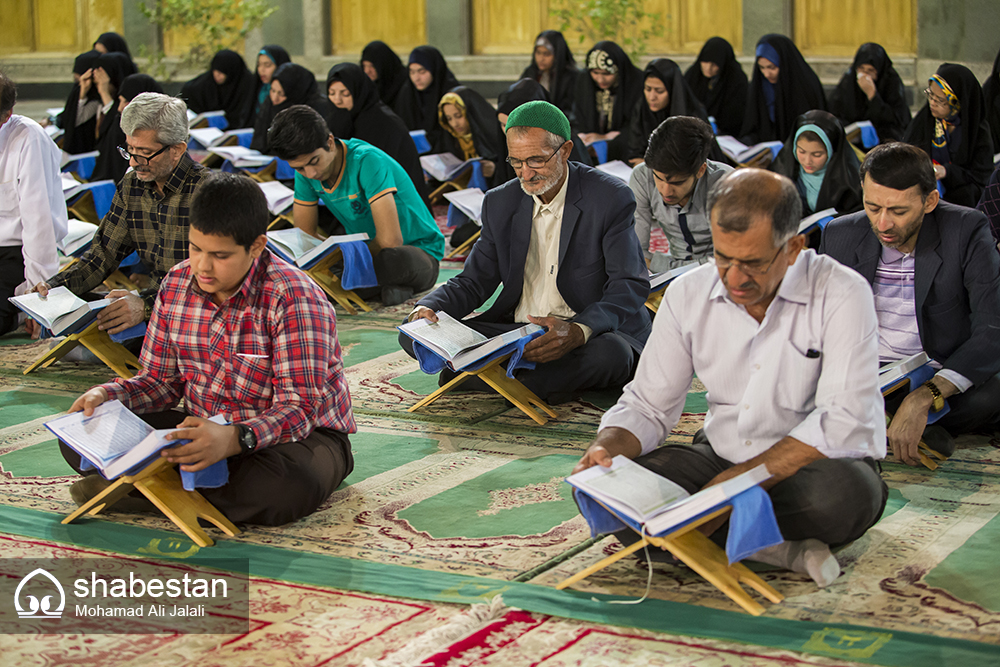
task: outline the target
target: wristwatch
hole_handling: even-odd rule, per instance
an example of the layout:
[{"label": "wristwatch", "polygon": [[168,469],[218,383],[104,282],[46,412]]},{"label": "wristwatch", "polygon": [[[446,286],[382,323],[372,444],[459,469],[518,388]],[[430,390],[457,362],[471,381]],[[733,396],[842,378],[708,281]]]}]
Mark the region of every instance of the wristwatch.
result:
[{"label": "wristwatch", "polygon": [[151,318],[153,307],[152,303],[146,302],[144,304],[144,320],[148,322]]},{"label": "wristwatch", "polygon": [[243,454],[253,453],[257,446],[257,439],[251,427],[245,424],[237,424],[238,432],[238,443]]},{"label": "wristwatch", "polygon": [[935,413],[944,408],[944,397],[940,391],[933,382],[933,380],[927,380],[923,386],[927,387],[931,393],[933,398],[932,408]]}]

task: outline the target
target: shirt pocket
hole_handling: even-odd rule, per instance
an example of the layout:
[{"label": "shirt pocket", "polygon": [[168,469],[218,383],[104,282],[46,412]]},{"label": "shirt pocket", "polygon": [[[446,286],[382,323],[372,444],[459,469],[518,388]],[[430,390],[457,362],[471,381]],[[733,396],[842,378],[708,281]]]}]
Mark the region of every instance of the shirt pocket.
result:
[{"label": "shirt pocket", "polygon": [[270,356],[248,352],[234,354],[232,360],[232,389],[235,401],[241,403],[247,403],[256,406],[263,404],[270,404],[273,394],[273,375],[272,360]]},{"label": "shirt pocket", "polygon": [[11,217],[19,212],[19,200],[17,192],[16,182],[13,181],[0,184],[0,215],[7,217]]},{"label": "shirt pocket", "polygon": [[809,413],[815,408],[815,394],[822,367],[823,356],[818,350],[806,347],[802,349],[792,342],[787,342],[782,350],[775,392],[775,402],[780,408],[797,413]]}]

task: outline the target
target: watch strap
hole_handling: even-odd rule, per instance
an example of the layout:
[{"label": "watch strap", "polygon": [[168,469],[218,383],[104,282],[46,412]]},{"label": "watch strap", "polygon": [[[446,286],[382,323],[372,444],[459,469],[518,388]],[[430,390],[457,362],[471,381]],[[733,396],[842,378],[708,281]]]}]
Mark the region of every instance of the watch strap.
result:
[{"label": "watch strap", "polygon": [[935,412],[940,411],[944,406],[944,397],[932,380],[928,380],[923,385],[928,388],[932,395],[933,399],[932,407]]}]

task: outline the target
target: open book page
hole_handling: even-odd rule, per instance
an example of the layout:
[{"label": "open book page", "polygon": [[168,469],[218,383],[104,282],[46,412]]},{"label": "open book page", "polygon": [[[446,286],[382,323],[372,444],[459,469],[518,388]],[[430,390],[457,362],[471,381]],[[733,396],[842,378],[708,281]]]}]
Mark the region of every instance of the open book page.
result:
[{"label": "open book page", "polygon": [[495,336],[483,343],[456,355],[449,363],[453,370],[459,370],[517,341],[538,331],[543,331],[542,327],[536,324],[530,323],[516,329]]},{"label": "open book page", "polygon": [[609,507],[620,512],[638,522],[643,523],[667,507],[689,496],[685,490],[673,482],[643,467],[626,457],[620,455],[613,458],[611,468],[595,466],[567,478],[568,482]]},{"label": "open book page", "polygon": [[445,359],[450,361],[462,352],[475,347],[487,341],[486,337],[453,318],[443,311],[439,311],[435,314],[439,317],[437,324],[423,318],[401,325],[400,329],[407,333]]},{"label": "open book page", "polygon": [[922,352],[888,364],[880,369],[879,374],[879,382],[880,386],[883,390],[914,370],[928,363],[930,359],[926,352]]},{"label": "open book page", "polygon": [[657,273],[649,272],[650,288],[650,292],[654,291],[683,274],[700,266],[699,262],[695,261],[690,263],[679,266],[669,270]]},{"label": "open book page", "polygon": [[267,234],[269,242],[278,246],[280,250],[294,262],[306,253],[321,244],[322,240],[312,236],[297,228],[268,231]]},{"label": "open book page", "polygon": [[224,147],[211,147],[209,151],[231,161],[236,166],[261,166],[269,164],[275,159],[273,156],[265,155],[256,150],[240,146],[228,146]]},{"label": "open book page", "polygon": [[292,205],[294,198],[294,191],[283,184],[279,181],[271,181],[257,184],[264,193],[267,201],[268,208],[273,214],[278,215],[287,209]]},{"label": "open book page", "polygon": [[92,240],[99,226],[73,218],[69,218],[67,226],[67,235],[57,244],[60,251],[68,256],[73,254]]},{"label": "open book page", "polygon": [[53,433],[93,463],[103,468],[110,462],[126,453],[154,431],[151,427],[117,400],[102,403],[90,417],[85,417],[83,412],[72,413],[45,424]]},{"label": "open book page", "polygon": [[424,155],[419,158],[422,168],[435,179],[442,182],[447,181],[456,176],[465,170],[468,164],[481,158],[474,158],[470,160],[464,161],[449,153],[440,153],[442,154]]},{"label": "open book page", "polygon": [[825,218],[832,217],[836,217],[838,214],[836,208],[828,208],[817,212],[801,220],[798,230],[799,233],[802,233]]},{"label": "open book page", "polygon": [[614,160],[597,166],[596,169],[618,178],[627,184],[629,183],[633,168],[621,160]]},{"label": "open book page", "polygon": [[457,191],[444,193],[444,197],[464,214],[472,220],[481,223],[483,203],[485,199],[485,194],[478,188],[469,188]]},{"label": "open book page", "polygon": [[220,129],[212,127],[207,127],[203,128],[198,128],[189,130],[190,137],[204,147],[211,147],[217,140],[223,136],[224,132]]},{"label": "open book page", "polygon": [[60,168],[64,167],[74,161],[92,157],[96,158],[100,153],[99,151],[96,150],[78,154],[70,154],[64,151],[62,152],[62,156],[60,162]]},{"label": "open book page", "polygon": [[86,302],[71,292],[64,285],[50,289],[46,298],[41,297],[38,293],[31,293],[18,296],[10,297],[10,301],[50,330],[55,326],[60,317],[74,312],[80,308],[86,306]]},{"label": "open book page", "polygon": [[726,155],[735,160],[739,154],[748,149],[748,147],[733,136],[728,135],[716,136],[716,140],[721,149]]},{"label": "open book page", "polygon": [[761,464],[754,468],[721,483],[706,488],[676,503],[647,522],[646,527],[650,535],[661,535],[719,506],[748,489],[765,481],[771,477],[765,465]]}]

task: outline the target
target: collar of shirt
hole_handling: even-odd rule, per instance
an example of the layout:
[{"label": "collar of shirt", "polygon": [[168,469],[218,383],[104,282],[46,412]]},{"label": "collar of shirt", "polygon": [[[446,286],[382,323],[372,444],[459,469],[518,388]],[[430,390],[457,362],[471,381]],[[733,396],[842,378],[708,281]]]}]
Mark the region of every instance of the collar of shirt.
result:
[{"label": "collar of shirt", "polygon": [[[810,286],[808,280],[808,260],[804,257],[810,250],[803,250],[799,254],[794,264],[789,267],[774,298],[801,304],[808,304],[810,299]],[[716,270],[715,284],[710,293],[710,300],[723,299],[733,305],[737,305],[731,299],[723,281]]]},{"label": "collar of shirt", "polygon": [[[537,195],[531,195],[534,202],[533,209],[533,218],[538,216],[541,211],[546,210],[552,213],[557,217],[561,217],[561,212],[564,207],[568,188],[569,174],[567,175],[559,191],[556,195],[548,204],[544,204]],[[569,169],[568,163],[565,167],[567,173]]]},{"label": "collar of shirt", "polygon": [[895,248],[891,248],[883,246],[881,252],[880,261],[885,264],[888,264],[898,262],[906,258],[912,257],[912,254],[907,254],[902,252]]},{"label": "collar of shirt", "polygon": [[[261,255],[254,260],[239,289],[232,295],[222,305],[233,303],[238,297],[242,297],[245,302],[251,302],[256,294],[267,272],[270,261],[270,251],[265,248]],[[213,302],[212,295],[202,290],[198,284],[194,271],[189,262],[187,269],[191,272],[189,287],[189,291],[199,295]]]}]

